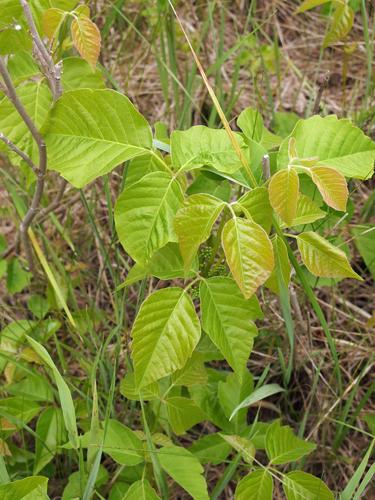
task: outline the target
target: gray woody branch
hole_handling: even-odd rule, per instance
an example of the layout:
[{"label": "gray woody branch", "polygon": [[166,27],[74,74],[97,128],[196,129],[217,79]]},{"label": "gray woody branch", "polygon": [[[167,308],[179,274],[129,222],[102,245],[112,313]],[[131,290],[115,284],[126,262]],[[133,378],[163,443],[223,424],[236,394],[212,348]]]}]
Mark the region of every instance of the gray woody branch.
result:
[{"label": "gray woody branch", "polygon": [[[6,137],[0,133],[0,139],[8,145],[8,147],[16,153],[29,164],[37,176],[36,186],[32,200],[25,216],[20,225],[20,238],[24,248],[30,270],[35,273],[35,270],[32,251],[28,234],[29,228],[39,209],[44,188],[44,184],[47,167],[47,154],[45,142],[39,131],[18,97],[4,61],[1,57],[0,60],[0,73],[3,79],[5,86],[4,91],[15,107],[24,122],[28,128],[37,145],[39,154],[39,160],[37,168],[28,155],[22,151]],[[61,83],[61,71],[59,63],[55,65],[51,56],[38,33],[28,2],[25,0],[20,0],[30,31],[33,41],[34,51],[35,57],[48,81],[54,101],[59,98],[62,92]],[[62,180],[59,196],[61,200],[66,185],[66,181]],[[46,211],[49,211],[48,206]]]}]

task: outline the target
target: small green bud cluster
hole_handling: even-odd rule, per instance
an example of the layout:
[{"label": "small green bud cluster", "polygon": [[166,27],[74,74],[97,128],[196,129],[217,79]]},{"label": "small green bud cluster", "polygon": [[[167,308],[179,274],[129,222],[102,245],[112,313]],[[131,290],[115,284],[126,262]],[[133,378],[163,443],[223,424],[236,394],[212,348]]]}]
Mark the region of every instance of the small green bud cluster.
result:
[{"label": "small green bud cluster", "polygon": [[199,286],[195,286],[190,289],[191,297],[194,300],[199,298]]},{"label": "small green bud cluster", "polygon": [[200,268],[204,267],[207,263],[212,257],[212,255],[213,251],[211,247],[207,245],[203,245],[205,246],[202,246],[199,252],[199,260]]},{"label": "small green bud cluster", "polygon": [[216,276],[225,276],[228,274],[228,270],[225,264],[219,264],[215,266],[214,266],[209,270],[208,275],[209,277]]}]

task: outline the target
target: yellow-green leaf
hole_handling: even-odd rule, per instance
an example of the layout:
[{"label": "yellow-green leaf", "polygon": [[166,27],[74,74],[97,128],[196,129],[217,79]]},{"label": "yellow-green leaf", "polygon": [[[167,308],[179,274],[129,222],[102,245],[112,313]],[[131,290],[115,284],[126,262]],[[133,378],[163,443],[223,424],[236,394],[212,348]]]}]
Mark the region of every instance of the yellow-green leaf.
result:
[{"label": "yellow-green leaf", "polygon": [[273,214],[269,199],[269,194],[267,188],[263,187],[257,187],[246,193],[241,197],[235,205],[235,208],[239,207],[244,208],[255,222],[259,224],[269,233],[272,225],[272,214]]},{"label": "yellow-green leaf", "polygon": [[[310,224],[326,216],[326,212],[320,209],[318,205],[311,199],[307,195],[300,194],[298,199],[296,216],[290,225],[290,227],[298,226],[299,225]],[[287,226],[286,224],[281,224],[281,228]]]},{"label": "yellow-green leaf", "polygon": [[324,39],[323,43],[323,47],[325,48],[345,38],[351,29],[353,25],[354,19],[354,12],[352,8],[348,5],[344,4],[337,5],[332,18],[332,23],[329,30]]},{"label": "yellow-green leaf", "polygon": [[351,277],[359,280],[363,280],[351,267],[345,254],[342,250],[334,246],[321,236],[313,232],[306,232],[298,235],[297,240],[298,246],[303,262],[311,273],[319,277],[340,278]]},{"label": "yellow-green leaf", "polygon": [[280,465],[295,461],[317,449],[315,444],[297,437],[289,426],[281,426],[280,421],[276,420],[268,429],[266,435],[265,446],[267,455],[272,465]]},{"label": "yellow-green leaf", "polygon": [[29,476],[29,477],[11,482],[7,482],[0,485],[0,498],[3,500],[18,500],[22,499],[27,500],[41,500],[49,498],[47,495],[47,488],[48,478],[43,476]]},{"label": "yellow-green leaf", "polygon": [[62,22],[65,17],[66,13],[62,10],[57,8],[51,8],[46,10],[43,14],[42,20],[42,24],[43,30],[46,36],[51,40],[56,38],[57,34]]},{"label": "yellow-green leaf", "polygon": [[247,438],[235,435],[230,435],[220,434],[221,437],[237,451],[241,454],[243,458],[247,463],[252,464],[254,459],[255,451],[256,451],[253,443]]},{"label": "yellow-green leaf", "polygon": [[171,374],[184,366],[191,355],[199,340],[201,333],[199,320],[196,313],[194,305],[187,293],[182,288],[171,287],[156,291],[144,301],[135,320],[132,332],[132,356],[134,364],[135,380],[138,388],[142,388],[163,377]]},{"label": "yellow-green leaf", "polygon": [[274,260],[272,244],[267,234],[261,226],[252,221],[236,217],[227,222],[224,227],[222,234],[222,244],[230,270],[245,298],[249,298],[257,289],[261,285],[268,279],[274,267]]},{"label": "yellow-green leaf", "polygon": [[297,10],[296,11],[297,14],[311,9],[317,6],[330,2],[332,0],[304,0]]},{"label": "yellow-green leaf", "polygon": [[324,166],[315,166],[310,169],[312,179],[318,188],[324,200],[328,206],[340,211],[345,211],[348,198],[348,190],[346,180],[342,173],[338,172],[336,169]]},{"label": "yellow-green leaf", "polygon": [[206,419],[206,417],[202,410],[198,407],[194,401],[188,398],[175,396],[177,397],[167,397],[166,402],[169,422],[174,433],[178,435],[186,434],[186,431],[198,423]]},{"label": "yellow-green leaf", "polygon": [[273,496],[273,482],[272,477],[268,470],[263,468],[261,469],[257,469],[241,479],[237,486],[235,493],[235,500],[272,500]]},{"label": "yellow-green leaf", "polygon": [[254,318],[252,305],[250,301],[244,299],[236,283],[230,277],[218,276],[201,281],[200,288],[201,311],[202,327],[225,357],[228,363],[241,379],[253,345],[253,340],[257,333],[256,325],[252,322]]},{"label": "yellow-green leaf", "polygon": [[81,16],[76,18],[72,21],[71,28],[71,34],[73,41],[75,47],[83,59],[84,58],[93,68],[95,67],[99,56],[101,43],[101,36],[98,28],[87,16]]},{"label": "yellow-green leaf", "polygon": [[206,194],[194,194],[186,199],[183,205],[178,211],[174,220],[174,226],[178,239],[181,254],[184,261],[185,272],[189,270],[192,262],[196,254],[200,244],[204,242],[210,235],[212,227],[224,206],[224,202],[216,197]]},{"label": "yellow-green leaf", "polygon": [[286,224],[291,224],[297,213],[297,205],[299,193],[299,180],[297,172],[294,169],[288,168],[276,172],[271,178],[269,186],[269,197],[271,205],[273,208]]},{"label": "yellow-green leaf", "polygon": [[158,450],[158,456],[162,469],[177,483],[185,490],[189,493],[193,500],[208,500],[207,486],[203,474],[204,470],[196,457],[186,449],[184,448],[172,445],[173,446],[163,447]]},{"label": "yellow-green leaf", "polygon": [[322,480],[310,474],[296,470],[285,474],[283,482],[283,487],[287,500],[333,500],[334,496],[333,494]]},{"label": "yellow-green leaf", "polygon": [[173,228],[173,219],[183,199],[183,194],[178,180],[163,172],[153,172],[143,177],[137,182],[125,188],[117,200],[115,208],[115,219],[116,229],[121,243],[125,249],[135,261],[143,265],[147,264],[154,253],[168,243],[176,238]]}]

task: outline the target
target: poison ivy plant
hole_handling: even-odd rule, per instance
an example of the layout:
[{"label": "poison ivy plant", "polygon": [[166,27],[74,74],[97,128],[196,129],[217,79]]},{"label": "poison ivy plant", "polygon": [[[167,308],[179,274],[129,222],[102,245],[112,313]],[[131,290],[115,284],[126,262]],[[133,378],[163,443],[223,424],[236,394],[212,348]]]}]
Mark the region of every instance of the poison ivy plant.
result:
[{"label": "poison ivy plant", "polygon": [[[33,215],[44,205],[43,190],[44,178],[38,166],[46,147],[46,167],[51,178],[61,177],[82,191],[92,182],[116,170],[115,186],[118,194],[110,220],[115,237],[105,254],[110,260],[115,247],[115,268],[126,268],[125,281],[113,291],[131,295],[140,280],[136,307],[117,308],[115,322],[123,314],[127,323],[126,332],[117,326],[99,349],[111,350],[114,338],[120,362],[115,368],[121,380],[117,405],[132,402],[116,419],[97,396],[96,385],[77,402],[79,369],[74,383],[68,385],[64,375],[71,367],[64,366],[62,352],[73,348],[56,334],[63,323],[48,316],[60,308],[51,294],[31,291],[28,306],[31,319],[9,324],[1,333],[0,364],[7,396],[0,401],[1,445],[9,457],[12,438],[27,430],[35,441],[35,454],[9,459],[10,464],[24,460],[35,476],[11,481],[0,463],[3,498],[46,498],[47,478],[40,476],[55,466],[55,456],[65,451],[78,458],[79,470],[70,473],[61,498],[90,498],[96,488],[103,498],[168,498],[168,488],[181,488],[198,500],[209,498],[203,464],[217,465],[230,460],[248,474],[237,482],[236,499],[272,499],[275,480],[280,480],[287,499],[334,498],[322,480],[296,468],[315,447],[278,422],[261,421],[252,409],[266,398],[279,397],[287,387],[267,382],[267,367],[260,379],[251,375],[249,361],[254,342],[268,334],[257,322],[264,317],[257,297],[271,293],[280,296],[283,311],[288,305],[288,289],[296,274],[300,283],[308,274],[327,279],[362,278],[350,265],[350,256],[331,239],[332,215],[343,218],[351,209],[347,180],[371,178],[375,156],[375,143],[347,118],[313,116],[307,119],[275,113],[273,133],[266,128],[259,111],[247,107],[236,120],[240,132],[200,125],[170,132],[159,122],[152,127],[127,96],[107,88],[98,61],[101,34],[91,19],[87,6],[64,0],[32,2],[31,9],[37,32],[32,34],[20,2],[4,0],[0,13],[0,54],[7,54],[5,69],[11,78],[14,92],[33,123],[38,134],[20,117],[19,106],[8,90],[0,96],[1,149],[21,172],[31,193],[40,195],[38,207],[32,206]],[[0,260],[0,277],[6,277],[9,294],[17,293],[34,283],[21,258]],[[73,337],[91,343],[99,312],[83,308],[70,317]],[[334,2],[334,18],[325,45],[345,36],[352,17],[347,2]],[[52,67],[42,73],[35,54],[31,52],[32,38],[48,42],[47,56],[52,58]],[[112,399],[117,378],[109,379],[106,365],[92,366],[84,358],[82,366],[102,380]],[[362,235],[356,227],[352,232],[368,269],[373,272],[367,225]],[[13,187],[12,198],[20,218],[27,212],[26,202]],[[55,281],[54,288],[64,300],[65,313],[74,294]],[[138,409],[143,428],[131,429],[133,410]],[[39,258],[43,256],[33,229],[27,228]],[[57,72],[60,85],[57,95],[48,71]],[[305,1],[300,12],[325,2]],[[213,432],[202,437],[197,426],[202,423]],[[110,209],[112,204],[106,176],[104,186]],[[188,448],[179,445],[191,429]],[[97,234],[101,246],[108,240]],[[0,239],[2,252],[7,245]]]}]

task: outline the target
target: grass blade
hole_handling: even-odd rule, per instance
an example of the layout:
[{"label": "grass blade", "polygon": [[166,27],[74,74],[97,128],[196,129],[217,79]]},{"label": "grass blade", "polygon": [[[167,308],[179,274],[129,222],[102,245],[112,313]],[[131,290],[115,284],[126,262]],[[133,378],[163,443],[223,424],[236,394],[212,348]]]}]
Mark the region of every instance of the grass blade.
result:
[{"label": "grass blade", "polygon": [[54,275],[45,257],[32,229],[28,229],[28,234],[38,258],[56,295],[62,306],[69,320],[73,327],[76,327],[76,325],[72,315],[69,309],[61,291],[58,285]]},{"label": "grass blade", "polygon": [[235,415],[237,414],[240,409],[244,408],[264,399],[273,395],[277,393],[286,391],[282,387],[277,384],[267,384],[254,391],[237,406],[233,411],[231,415],[229,420],[232,420]]},{"label": "grass blade", "polygon": [[71,393],[68,386],[64,380],[46,349],[30,336],[26,335],[26,337],[30,345],[37,354],[47,366],[51,369],[57,386],[65,425],[69,436],[69,440],[75,450],[79,447],[78,439],[78,434],[76,420],[75,410]]},{"label": "grass blade", "polygon": [[[352,500],[356,489],[358,486],[366,468],[372,452],[375,442],[375,440],[373,440],[366,453],[364,457],[358,467],[356,471],[348,483],[343,491],[340,496],[340,500]],[[353,498],[360,498],[357,496],[359,492]],[[369,471],[374,467],[374,463]],[[368,479],[367,476],[369,474],[366,474],[366,480]],[[369,480],[372,478],[370,476]]]}]

